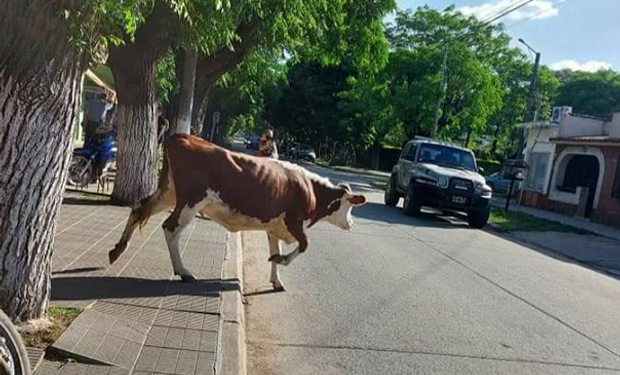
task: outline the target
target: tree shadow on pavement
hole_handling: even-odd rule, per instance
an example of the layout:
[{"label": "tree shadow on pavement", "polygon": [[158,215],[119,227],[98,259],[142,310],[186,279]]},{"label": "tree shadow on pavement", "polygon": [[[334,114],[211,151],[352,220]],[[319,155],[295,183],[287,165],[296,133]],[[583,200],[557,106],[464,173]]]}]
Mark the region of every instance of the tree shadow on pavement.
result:
[{"label": "tree shadow on pavement", "polygon": [[176,295],[207,296],[216,297],[223,291],[240,291],[239,279],[208,279],[198,280],[193,283],[186,283],[179,280],[147,279],[142,278],[105,276],[79,277],[56,277],[52,279],[52,301],[74,301],[104,299],[114,299],[160,297]]},{"label": "tree shadow on pavement", "polygon": [[97,196],[93,197],[87,196],[82,197],[74,196],[64,196],[62,203],[64,205],[76,205],[97,206],[101,206],[110,205],[110,199],[103,196]]}]

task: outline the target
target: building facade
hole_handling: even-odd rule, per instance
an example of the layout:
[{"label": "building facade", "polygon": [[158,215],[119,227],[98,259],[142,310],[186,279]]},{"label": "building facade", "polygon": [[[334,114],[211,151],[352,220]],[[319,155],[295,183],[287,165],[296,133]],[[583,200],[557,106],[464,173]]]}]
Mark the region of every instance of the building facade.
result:
[{"label": "building facade", "polygon": [[551,121],[520,124],[528,130],[527,144],[524,150],[524,156],[530,167],[525,181],[522,199],[522,204],[574,216],[582,217],[605,224],[620,227],[620,132],[620,113],[615,113],[610,121],[572,114],[570,107],[559,107],[554,109],[554,115]]}]

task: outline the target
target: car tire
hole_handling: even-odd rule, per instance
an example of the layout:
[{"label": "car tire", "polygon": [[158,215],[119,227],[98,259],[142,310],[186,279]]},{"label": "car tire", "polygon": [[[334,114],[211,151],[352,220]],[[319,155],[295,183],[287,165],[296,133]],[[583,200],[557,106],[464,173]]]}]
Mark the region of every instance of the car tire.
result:
[{"label": "car tire", "polygon": [[490,205],[487,207],[479,211],[472,211],[468,213],[468,223],[472,228],[481,229],[486,225],[489,219],[491,210]]},{"label": "car tire", "polygon": [[416,216],[420,214],[422,203],[421,199],[415,194],[415,186],[412,184],[410,184],[407,190],[404,200],[403,207],[403,211],[406,215],[411,216]]},{"label": "car tire", "polygon": [[400,198],[399,194],[396,190],[396,183],[395,176],[391,176],[389,180],[388,181],[388,185],[384,193],[384,204],[390,207],[394,207],[398,205]]}]

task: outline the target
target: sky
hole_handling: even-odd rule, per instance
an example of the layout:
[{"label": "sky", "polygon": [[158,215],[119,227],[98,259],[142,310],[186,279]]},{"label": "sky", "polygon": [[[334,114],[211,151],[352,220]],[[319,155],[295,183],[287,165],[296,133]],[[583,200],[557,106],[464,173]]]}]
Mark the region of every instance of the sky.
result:
[{"label": "sky", "polygon": [[[513,37],[515,46],[519,46],[527,52],[526,48],[515,41],[519,38],[524,39],[528,44],[541,53],[541,62],[553,69],[570,68],[574,70],[595,71],[602,68],[620,71],[620,0],[536,0],[505,17],[501,20],[507,28],[506,32]],[[397,0],[398,9],[415,9],[426,4],[432,8],[442,10],[453,3],[463,14],[476,16],[482,19],[508,7],[512,4],[517,4],[525,0]],[[394,19],[391,15],[387,20]]]}]

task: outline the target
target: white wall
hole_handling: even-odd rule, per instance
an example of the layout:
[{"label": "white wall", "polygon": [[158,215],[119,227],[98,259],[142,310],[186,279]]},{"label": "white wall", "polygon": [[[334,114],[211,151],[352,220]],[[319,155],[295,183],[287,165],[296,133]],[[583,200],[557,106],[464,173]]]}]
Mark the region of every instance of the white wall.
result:
[{"label": "white wall", "polygon": [[559,136],[564,137],[590,136],[603,135],[604,133],[604,122],[600,120],[586,118],[575,116],[563,116],[560,127]]},{"label": "white wall", "polygon": [[614,138],[620,138],[620,113],[614,113],[613,116],[612,121],[605,124],[606,126],[605,133]]}]

